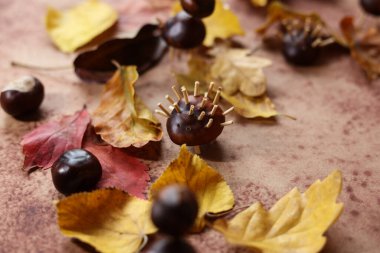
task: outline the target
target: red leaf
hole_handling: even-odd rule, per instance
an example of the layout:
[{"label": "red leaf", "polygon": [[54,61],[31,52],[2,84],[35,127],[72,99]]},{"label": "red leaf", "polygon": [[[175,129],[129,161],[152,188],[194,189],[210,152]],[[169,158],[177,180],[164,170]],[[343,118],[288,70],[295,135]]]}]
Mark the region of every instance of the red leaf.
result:
[{"label": "red leaf", "polygon": [[98,184],[98,188],[106,188],[113,187],[127,192],[139,198],[145,198],[145,191],[150,180],[148,173],[148,167],[137,159],[127,154],[123,149],[115,148],[107,144],[97,144],[94,136],[89,136],[84,143],[84,148],[96,156],[102,165],[102,176],[101,180]]},{"label": "red leaf", "polygon": [[23,152],[25,155],[24,166],[24,170],[29,170],[36,167],[44,169],[50,168],[53,164],[65,151],[81,147],[84,134],[90,121],[90,117],[86,109],[77,112],[73,115],[63,117],[58,121],[49,122],[40,126],[36,129],[30,132],[23,137],[21,144],[23,148]]}]

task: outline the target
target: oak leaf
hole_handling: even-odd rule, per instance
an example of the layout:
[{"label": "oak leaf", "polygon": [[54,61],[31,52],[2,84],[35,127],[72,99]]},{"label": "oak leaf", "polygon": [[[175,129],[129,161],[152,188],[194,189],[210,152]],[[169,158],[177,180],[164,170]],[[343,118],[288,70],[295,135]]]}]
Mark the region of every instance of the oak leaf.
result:
[{"label": "oak leaf", "polygon": [[73,52],[80,47],[83,46],[112,26],[117,20],[118,16],[115,10],[110,6],[97,0],[87,0],[69,10],[62,12],[52,8],[48,9],[45,19],[45,24],[47,32],[57,47],[64,52]]},{"label": "oak leaf", "polygon": [[223,234],[230,243],[256,249],[263,253],[315,253],[321,251],[327,239],[322,234],[333,224],[340,215],[343,209],[343,204],[336,202],[341,190],[342,184],[341,172],[336,170],[330,174],[327,178],[322,181],[317,181],[306,190],[302,195],[296,187],[282,198],[268,211],[259,203],[254,204],[247,209],[237,215],[231,220],[219,219],[212,224],[212,227]]},{"label": "oak leaf", "polygon": [[[206,36],[203,42],[203,45],[210,47],[214,45],[215,39],[219,38],[220,39],[227,39],[231,37],[237,35],[244,35],[245,33],[241,25],[237,16],[233,12],[230,8],[228,4],[227,4],[222,0],[216,0],[215,10],[212,15],[203,19],[206,27]],[[182,9],[179,3],[176,3],[173,8],[175,12],[179,12]]]},{"label": "oak leaf", "polygon": [[90,117],[86,109],[79,111],[73,115],[68,116],[64,116],[59,120],[46,123],[40,126],[34,130],[26,134],[22,139],[21,143],[25,157],[24,164],[24,169],[29,170],[38,167],[44,169],[50,168],[53,164],[65,151],[76,148],[81,148],[84,134],[90,121]]},{"label": "oak leaf", "polygon": [[123,149],[115,148],[107,144],[99,142],[93,132],[89,130],[83,144],[83,148],[95,155],[102,166],[102,176],[100,181],[97,186],[97,188],[114,188],[125,191],[134,196],[141,198],[145,198],[145,192],[150,180],[148,173],[148,167],[137,159],[127,154]]},{"label": "oak leaf", "polygon": [[59,201],[56,205],[58,220],[58,224],[63,235],[69,237],[78,239],[93,246],[97,251],[105,253],[134,253],[138,251],[147,235],[155,233],[157,229],[155,228],[150,219],[151,202],[133,197],[122,191],[114,189],[102,189],[87,193],[80,193],[72,195]]},{"label": "oak leaf", "polygon": [[145,145],[150,141],[160,141],[163,134],[159,121],[154,117],[152,113],[135,93],[134,85],[138,78],[138,75],[136,66],[122,66],[117,70],[112,78],[108,82],[102,95],[100,104],[93,114],[93,123],[96,133],[100,135],[102,139],[114,147],[123,148],[132,146],[137,147],[141,147]]},{"label": "oak leaf", "polygon": [[218,213],[230,210],[234,205],[234,197],[230,188],[223,178],[221,174],[211,167],[197,155],[194,155],[188,151],[186,146],[184,144],[181,148],[178,158],[170,163],[166,170],[163,173],[151,187],[150,192],[150,199],[154,196],[162,189],[171,184],[182,184],[188,186],[190,190],[194,192],[199,204],[199,212],[191,232],[200,232],[204,228],[206,224],[204,216],[208,213]]}]

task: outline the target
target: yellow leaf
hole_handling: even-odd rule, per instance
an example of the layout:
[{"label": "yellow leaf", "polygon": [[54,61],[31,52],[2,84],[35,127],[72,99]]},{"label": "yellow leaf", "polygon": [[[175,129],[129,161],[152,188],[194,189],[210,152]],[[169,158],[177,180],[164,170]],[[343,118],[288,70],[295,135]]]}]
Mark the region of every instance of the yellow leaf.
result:
[{"label": "yellow leaf", "polygon": [[262,7],[267,5],[268,4],[268,0],[251,0],[251,3],[255,6],[257,6]]},{"label": "yellow leaf", "polygon": [[[213,46],[214,42],[216,38],[225,39],[230,38],[235,35],[244,35],[245,33],[237,17],[230,9],[228,5],[223,2],[223,0],[216,0],[215,10],[212,15],[204,19],[203,20],[205,24],[206,28],[206,37],[203,43],[204,45],[209,47]],[[182,10],[179,2],[175,3],[173,8],[175,13],[177,13]]]},{"label": "yellow leaf", "polygon": [[159,141],[162,137],[162,130],[159,121],[155,118],[150,110],[144,105],[142,101],[135,93],[134,85],[138,78],[138,74],[135,66],[129,66],[125,67],[121,67],[108,82],[103,93],[100,104],[94,113],[92,118],[96,133],[100,135],[103,139],[114,147],[123,148],[131,146],[142,147],[150,141]]},{"label": "yellow leaf", "polygon": [[253,205],[239,214],[229,221],[222,219],[218,220],[212,224],[212,227],[224,234],[228,241],[234,244],[245,246],[260,250],[263,253],[315,253],[321,251],[327,239],[322,235],[331,226],[340,215],[343,209],[343,203],[335,203],[340,193],[342,185],[342,179],[340,171],[336,170],[330,174],[327,178],[322,181],[316,181],[306,192],[302,194],[295,188],[281,199],[267,212],[259,202]]},{"label": "yellow leaf", "polygon": [[214,80],[218,80],[223,86],[223,91],[229,95],[232,95],[239,91],[244,95],[251,97],[259,96],[265,94],[267,81],[262,69],[271,65],[271,61],[267,59],[255,56],[249,56],[250,50],[244,49],[228,49],[217,53],[214,63],[211,68],[211,75]]},{"label": "yellow leaf", "polygon": [[270,98],[265,95],[258,97],[250,97],[246,96],[239,92],[233,95],[229,95],[223,92],[222,91],[221,95],[224,99],[235,107],[235,111],[240,115],[246,118],[255,118],[257,117],[268,118],[279,115],[275,108],[275,106],[270,99]]},{"label": "yellow leaf", "polygon": [[112,26],[117,20],[118,16],[115,10],[110,6],[97,0],[87,0],[66,12],[61,12],[52,8],[48,9],[45,19],[46,30],[53,41],[60,50],[64,52],[72,52],[91,41],[93,39]]},{"label": "yellow leaf", "polygon": [[230,210],[234,205],[234,197],[231,190],[221,175],[198,156],[193,154],[188,151],[184,144],[181,148],[178,158],[172,162],[156,182],[152,186],[150,192],[150,197],[154,196],[162,189],[169,185],[177,183],[187,185],[191,191],[195,192],[199,205],[199,210],[198,215],[192,230],[194,232],[199,232],[205,227],[205,221],[204,217],[206,213],[218,213]]},{"label": "yellow leaf", "polygon": [[71,196],[59,201],[56,206],[58,217],[58,223],[61,231],[65,236],[78,239],[95,247],[99,252],[108,253],[133,253],[139,250],[145,235],[155,233],[157,230],[150,220],[151,202],[133,197],[122,191],[114,189],[102,189],[91,192],[75,194]]}]

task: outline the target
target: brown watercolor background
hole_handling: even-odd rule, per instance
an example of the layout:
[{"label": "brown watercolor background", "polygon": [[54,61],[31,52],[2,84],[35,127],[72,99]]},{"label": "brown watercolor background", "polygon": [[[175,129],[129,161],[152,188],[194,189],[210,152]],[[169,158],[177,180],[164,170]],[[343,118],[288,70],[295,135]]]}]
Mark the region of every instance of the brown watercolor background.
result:
[{"label": "brown watercolor background", "polygon": [[[280,111],[296,117],[296,122],[280,116],[277,122],[258,120],[248,120],[233,116],[236,124],[227,128],[215,144],[205,150],[205,159],[222,173],[235,194],[238,208],[260,200],[268,207],[284,194],[297,185],[302,191],[315,180],[327,176],[335,167],[343,171],[344,186],[340,199],[345,205],[345,211],[339,220],[327,233],[328,241],[323,253],[374,253],[380,250],[380,234],[380,82],[367,82],[363,73],[347,54],[331,53],[320,66],[309,68],[294,68],[286,64],[281,55],[260,50],[259,55],[267,56],[274,61],[274,65],[266,70],[269,80],[269,93]],[[78,1],[70,0],[60,1],[36,0],[32,1],[18,0],[0,0],[0,88],[22,74],[32,74],[40,79],[46,86],[46,98],[42,106],[42,122],[20,122],[0,111],[0,252],[84,252],[82,248],[61,235],[57,227],[53,201],[61,197],[55,190],[51,181],[49,171],[38,171],[28,176],[21,170],[23,157],[19,143],[23,135],[43,122],[58,117],[63,114],[72,114],[86,104],[91,112],[96,106],[102,86],[93,84],[87,84],[79,80],[71,70],[52,71],[35,71],[10,67],[9,61],[14,60],[45,66],[70,65],[74,56],[61,53],[52,45],[44,29],[43,20],[47,4],[52,4],[58,7],[67,7]],[[143,97],[152,110],[158,101],[162,101],[173,80],[170,70],[169,56],[159,66],[142,76],[137,85],[137,93]],[[325,19],[335,27],[342,16],[349,13],[359,15],[361,11],[356,0],[297,0],[288,2],[301,9],[319,11]],[[231,1],[248,34],[241,41],[253,48],[259,41],[252,31],[263,19],[263,13],[250,7],[248,0]],[[226,244],[222,236],[212,231],[189,237],[193,245],[202,253],[249,252]],[[175,158],[179,149],[165,134],[161,147],[161,158],[156,161],[148,161],[151,176],[154,181],[170,161]],[[108,1],[119,9],[126,8],[127,1]]]}]

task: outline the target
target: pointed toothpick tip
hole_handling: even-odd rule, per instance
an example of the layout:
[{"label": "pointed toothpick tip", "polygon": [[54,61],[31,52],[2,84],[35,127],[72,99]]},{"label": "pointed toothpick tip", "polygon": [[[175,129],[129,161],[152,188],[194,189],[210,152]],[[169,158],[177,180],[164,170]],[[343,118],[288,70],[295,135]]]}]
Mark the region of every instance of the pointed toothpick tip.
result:
[{"label": "pointed toothpick tip", "polygon": [[222,126],[228,126],[233,124],[233,120],[229,120],[231,121],[227,121],[220,124]]}]

